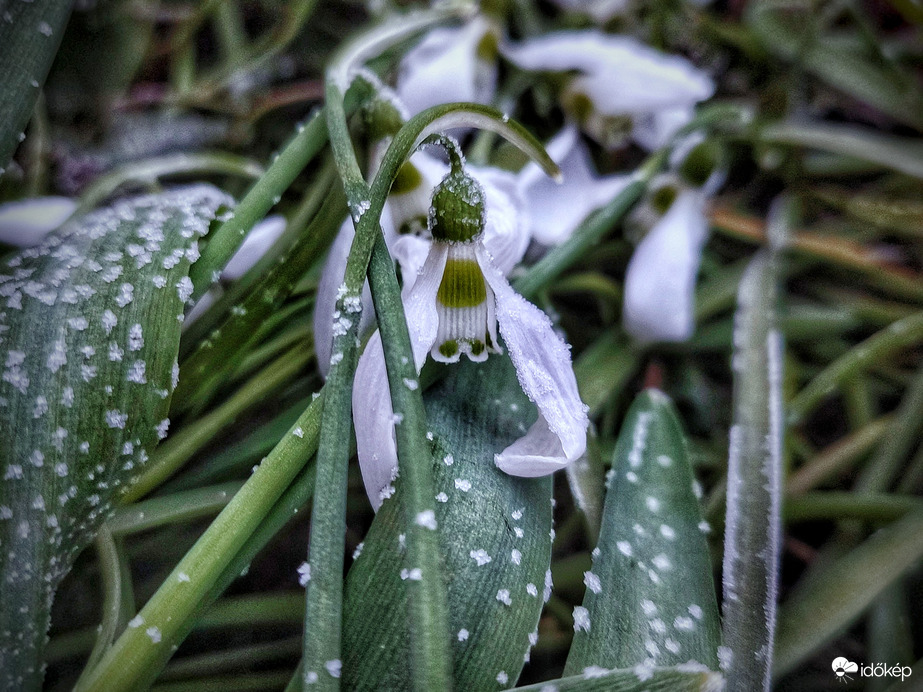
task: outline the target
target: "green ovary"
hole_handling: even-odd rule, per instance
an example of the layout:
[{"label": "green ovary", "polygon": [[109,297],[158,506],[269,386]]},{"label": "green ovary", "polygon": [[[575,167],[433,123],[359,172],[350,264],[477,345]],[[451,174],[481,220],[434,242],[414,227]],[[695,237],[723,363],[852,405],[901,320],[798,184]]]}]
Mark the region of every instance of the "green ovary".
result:
[{"label": "green ovary", "polygon": [[480,268],[475,260],[449,258],[446,263],[441,283],[437,293],[437,298],[442,305],[451,308],[466,308],[478,306],[486,300],[486,287],[483,275]]}]

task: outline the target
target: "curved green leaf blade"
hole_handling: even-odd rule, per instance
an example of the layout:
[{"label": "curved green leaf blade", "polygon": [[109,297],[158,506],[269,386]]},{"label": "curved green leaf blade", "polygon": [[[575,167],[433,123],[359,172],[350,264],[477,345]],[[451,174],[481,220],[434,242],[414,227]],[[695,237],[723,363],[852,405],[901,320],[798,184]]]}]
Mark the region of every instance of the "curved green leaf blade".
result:
[{"label": "curved green leaf blade", "polygon": [[73,3],[69,0],[38,0],[33,2],[4,2],[0,8],[0,74],[4,75],[0,87],[0,175],[21,141],[21,134],[30,120],[35,103],[58,49]]},{"label": "curved green leaf blade", "polygon": [[564,673],[572,676],[594,667],[651,669],[694,661],[711,669],[717,669],[720,626],[711,565],[701,512],[693,487],[693,478],[681,425],[671,401],[658,390],[647,390],[638,396],[627,414],[615,449],[600,538],[591,570],[585,574],[586,593],[583,604],[575,610],[575,635]]},{"label": "curved green leaf blade", "polygon": [[515,688],[515,692],[607,692],[719,692],[724,689],[724,682],[721,675],[694,664],[682,664],[676,667],[664,668],[643,668],[606,670],[602,668],[588,670],[585,674],[562,678],[549,683],[541,683]]},{"label": "curved green leaf blade", "polygon": [[199,186],[125,201],[72,222],[37,247],[24,250],[0,266],[0,436],[5,442],[0,467],[0,579],[4,595],[0,609],[0,688],[33,689],[41,684],[39,662],[55,588],[111,511],[112,500],[130,483],[170,424],[167,418],[170,394],[175,386],[176,359],[190,264],[198,255],[197,240],[206,233],[217,208],[231,201],[213,187]]},{"label": "curved green leaf blade", "polygon": [[[514,685],[535,636],[550,564],[551,478],[526,479],[509,476],[495,468],[493,456],[523,433],[536,417],[535,408],[521,391],[510,360],[497,356],[482,364],[465,363],[453,367],[450,375],[426,394],[428,419],[434,434],[433,474],[438,495],[436,513],[445,558],[454,662],[454,681],[457,689],[493,689]],[[402,489],[398,481],[395,496],[381,507],[347,579],[344,602],[343,687],[357,690],[410,689],[410,660],[407,603],[405,552],[399,535],[403,525]]]},{"label": "curved green leaf blade", "polygon": [[788,233],[790,205],[783,196],[772,205],[768,224],[769,246],[759,251],[746,269],[740,284],[734,330],[733,426],[730,431],[727,483],[727,504],[723,567],[723,631],[725,647],[722,666],[731,689],[770,690],[781,549],[782,454],[784,430],[782,399],[783,338],[778,326],[777,308],[780,269],[778,255]]}]

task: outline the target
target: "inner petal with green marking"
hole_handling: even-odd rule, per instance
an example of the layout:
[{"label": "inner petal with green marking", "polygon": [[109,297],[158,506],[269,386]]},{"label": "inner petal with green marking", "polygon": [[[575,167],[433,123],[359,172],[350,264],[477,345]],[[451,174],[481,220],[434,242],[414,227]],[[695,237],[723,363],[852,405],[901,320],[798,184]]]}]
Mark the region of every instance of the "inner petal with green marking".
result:
[{"label": "inner petal with green marking", "polygon": [[437,313],[439,321],[437,337],[430,355],[436,360],[443,362],[457,362],[464,352],[472,361],[484,361],[490,352],[500,353],[496,337],[496,320],[493,293],[486,281],[476,258],[474,243],[450,245],[446,264],[436,298]]},{"label": "inner petal with green marking", "polygon": [[431,187],[418,168],[408,160],[401,168],[392,186],[389,198],[389,205],[394,228],[400,235],[427,235],[427,221],[430,203]]}]

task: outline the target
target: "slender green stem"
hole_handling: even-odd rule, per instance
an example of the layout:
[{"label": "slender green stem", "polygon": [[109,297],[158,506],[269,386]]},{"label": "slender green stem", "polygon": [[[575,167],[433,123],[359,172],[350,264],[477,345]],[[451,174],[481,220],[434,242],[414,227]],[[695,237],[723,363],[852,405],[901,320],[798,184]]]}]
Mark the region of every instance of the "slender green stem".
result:
[{"label": "slender green stem", "polygon": [[790,403],[788,414],[789,424],[799,424],[823,398],[833,392],[837,386],[847,378],[859,372],[905,348],[923,340],[923,312],[918,312],[894,323],[870,337],[830,364],[807,385]]},{"label": "slender green stem", "polygon": [[856,519],[874,522],[888,522],[896,520],[913,511],[923,509],[923,501],[918,497],[873,492],[863,493],[829,491],[831,492],[811,492],[795,497],[786,498],[784,509],[785,519],[789,522],[825,519],[837,520],[846,519]]},{"label": "slender green stem", "polygon": [[178,644],[191,626],[189,620],[203,604],[215,596],[213,589],[222,580],[230,581],[226,572],[287,488],[315,452],[319,433],[320,411],[323,397],[313,402],[236,495],[175,568],[133,621],[136,626],[129,626],[79,689],[115,692],[139,689],[170,657],[173,646]]},{"label": "slender green stem", "polygon": [[895,414],[895,418],[882,442],[878,447],[870,462],[864,467],[857,480],[855,487],[859,492],[875,492],[887,490],[898,478],[903,465],[918,442],[921,425],[921,417],[920,413],[923,409],[923,368],[919,368],[909,386]]},{"label": "slender green stem", "polygon": [[210,442],[222,430],[232,423],[243,412],[264,400],[281,387],[287,385],[308,362],[309,356],[301,348],[295,348],[253,377],[223,404],[212,412],[183,428],[158,448],[138,480],[122,497],[122,504],[129,504],[146,495],[172,475]]},{"label": "slender green stem", "polygon": [[853,466],[870,450],[875,446],[889,427],[892,420],[891,416],[884,416],[873,421],[826,448],[790,475],[786,483],[786,490],[789,496],[800,495],[837,476],[846,472]]},{"label": "slender green stem", "polygon": [[96,641],[80,679],[77,683],[78,687],[87,673],[99,662],[114,640],[121,621],[121,609],[123,601],[121,590],[122,583],[121,564],[116,543],[112,533],[104,523],[100,528],[95,542],[103,588],[103,615]]},{"label": "slender green stem", "polygon": [[[272,164],[249,191],[234,211],[233,215],[210,233],[208,243],[203,250],[200,258],[192,267],[190,274],[195,290],[194,297],[201,296],[235,252],[246,234],[257,222],[261,220],[300,173],[320,151],[328,139],[322,110],[318,111],[305,124],[274,160]],[[356,105],[356,99],[348,99],[342,106],[344,112],[352,110]]]},{"label": "slender green stem", "polygon": [[219,485],[176,493],[162,497],[157,497],[127,506],[119,507],[105,526],[114,535],[126,535],[159,527],[215,514],[226,506],[243,484],[240,480]]},{"label": "slender green stem", "polygon": [[202,152],[173,154],[139,161],[131,162],[97,179],[83,192],[78,213],[83,213],[94,208],[111,196],[122,186],[131,183],[141,183],[150,184],[163,177],[174,175],[234,175],[246,178],[258,179],[264,172],[263,166],[248,158],[223,152]]},{"label": "slender green stem", "polygon": [[224,673],[237,669],[244,669],[256,666],[263,666],[269,662],[296,658],[301,652],[301,636],[263,643],[252,644],[219,651],[185,657],[168,665],[158,679],[164,682]]}]

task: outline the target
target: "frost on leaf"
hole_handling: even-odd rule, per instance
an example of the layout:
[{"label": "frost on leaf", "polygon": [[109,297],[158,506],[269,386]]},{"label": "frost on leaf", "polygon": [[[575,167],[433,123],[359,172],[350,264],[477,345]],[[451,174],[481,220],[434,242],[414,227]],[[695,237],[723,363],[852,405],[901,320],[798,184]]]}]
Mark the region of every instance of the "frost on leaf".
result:
[{"label": "frost on leaf", "polygon": [[[141,469],[159,440],[158,426],[166,419],[170,400],[159,393],[170,388],[171,370],[178,349],[179,326],[174,316],[183,309],[177,292],[158,291],[151,279],[154,273],[164,274],[173,285],[184,283],[190,266],[185,254],[206,231],[217,208],[231,201],[213,187],[197,186],[125,200],[70,222],[39,244],[0,261],[0,399],[8,403],[0,409],[0,436],[5,446],[0,472],[12,489],[4,492],[3,504],[12,521],[0,522],[0,576],[4,597],[0,603],[0,649],[10,653],[0,671],[0,689],[19,687],[13,676],[39,670],[51,599],[58,584],[111,511],[113,500]],[[182,258],[165,272],[160,265],[178,252]],[[137,257],[150,256],[153,261],[138,267]],[[147,632],[154,644],[159,640],[159,629]],[[40,671],[34,681],[25,687],[40,687]]]}]

